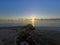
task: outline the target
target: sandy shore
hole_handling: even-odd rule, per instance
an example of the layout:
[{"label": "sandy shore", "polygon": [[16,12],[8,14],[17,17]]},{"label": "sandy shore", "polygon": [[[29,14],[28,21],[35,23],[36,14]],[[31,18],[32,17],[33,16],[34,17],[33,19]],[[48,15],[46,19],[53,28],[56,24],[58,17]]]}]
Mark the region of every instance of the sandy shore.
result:
[{"label": "sandy shore", "polygon": [[[41,29],[36,29],[32,35],[32,37],[34,40],[37,40],[37,42],[40,42],[41,39],[44,41],[44,43],[47,43],[48,42],[48,43],[53,43],[53,45],[60,45],[60,31],[57,31],[57,30],[51,30],[48,28],[49,30],[41,30]],[[15,45],[15,41],[16,41],[16,36],[19,36],[17,35],[18,33],[23,30],[23,26],[15,26],[15,27],[0,27],[0,45]],[[43,28],[44,29],[44,28]],[[51,45],[52,45],[52,44]]]}]

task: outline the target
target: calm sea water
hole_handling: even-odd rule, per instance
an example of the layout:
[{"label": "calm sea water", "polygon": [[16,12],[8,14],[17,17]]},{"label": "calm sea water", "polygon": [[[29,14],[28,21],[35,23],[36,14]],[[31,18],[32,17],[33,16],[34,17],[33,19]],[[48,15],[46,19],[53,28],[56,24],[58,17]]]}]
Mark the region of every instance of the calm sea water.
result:
[{"label": "calm sea water", "polygon": [[[44,27],[60,27],[60,20],[35,20],[34,24],[35,26]],[[0,21],[0,27],[7,26],[20,26],[28,24],[31,24],[31,21],[25,20],[23,21]]]}]

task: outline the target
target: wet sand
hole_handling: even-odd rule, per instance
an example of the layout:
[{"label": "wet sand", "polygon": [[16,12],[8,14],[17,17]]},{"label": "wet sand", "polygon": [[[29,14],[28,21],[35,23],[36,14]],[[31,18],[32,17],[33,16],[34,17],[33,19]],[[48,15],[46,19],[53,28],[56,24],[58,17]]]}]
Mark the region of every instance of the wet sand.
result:
[{"label": "wet sand", "polygon": [[[55,30],[51,29],[51,31],[48,27],[48,30],[44,30],[45,28],[39,28],[41,29],[37,29],[33,32],[32,37],[33,39],[40,43],[40,41],[43,41],[45,43],[50,43],[52,45],[51,43],[53,43],[53,45],[60,45],[60,31]],[[12,27],[0,27],[0,45],[15,45],[16,43],[15,44],[16,38],[17,37],[19,32],[23,30],[23,26],[16,26]],[[43,29],[43,30],[42,30],[42,29]]]}]

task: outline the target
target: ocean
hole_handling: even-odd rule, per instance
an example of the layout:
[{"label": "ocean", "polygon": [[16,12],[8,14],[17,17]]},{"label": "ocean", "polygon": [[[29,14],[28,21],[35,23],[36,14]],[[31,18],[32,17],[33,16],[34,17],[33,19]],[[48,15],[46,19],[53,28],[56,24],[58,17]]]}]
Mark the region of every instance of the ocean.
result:
[{"label": "ocean", "polygon": [[[60,30],[60,20],[36,20],[35,19],[34,24],[37,29],[44,30],[49,30],[47,29],[52,30]],[[5,27],[18,26],[24,26],[28,24],[32,24],[32,22],[28,20],[25,20],[21,21],[0,21],[0,27]]]},{"label": "ocean", "polygon": [[[60,27],[60,20],[35,20],[34,23],[35,27]],[[31,24],[31,21],[23,20],[25,21],[0,21],[0,27],[9,26],[21,26],[29,24]]]}]

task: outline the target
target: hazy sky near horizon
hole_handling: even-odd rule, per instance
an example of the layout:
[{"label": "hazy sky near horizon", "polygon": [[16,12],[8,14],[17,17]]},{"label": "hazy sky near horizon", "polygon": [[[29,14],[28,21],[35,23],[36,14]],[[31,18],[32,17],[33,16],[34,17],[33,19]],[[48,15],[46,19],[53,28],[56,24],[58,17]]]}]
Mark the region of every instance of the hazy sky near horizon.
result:
[{"label": "hazy sky near horizon", "polygon": [[42,18],[60,18],[60,0],[0,0],[0,18],[27,18],[31,17]]}]

